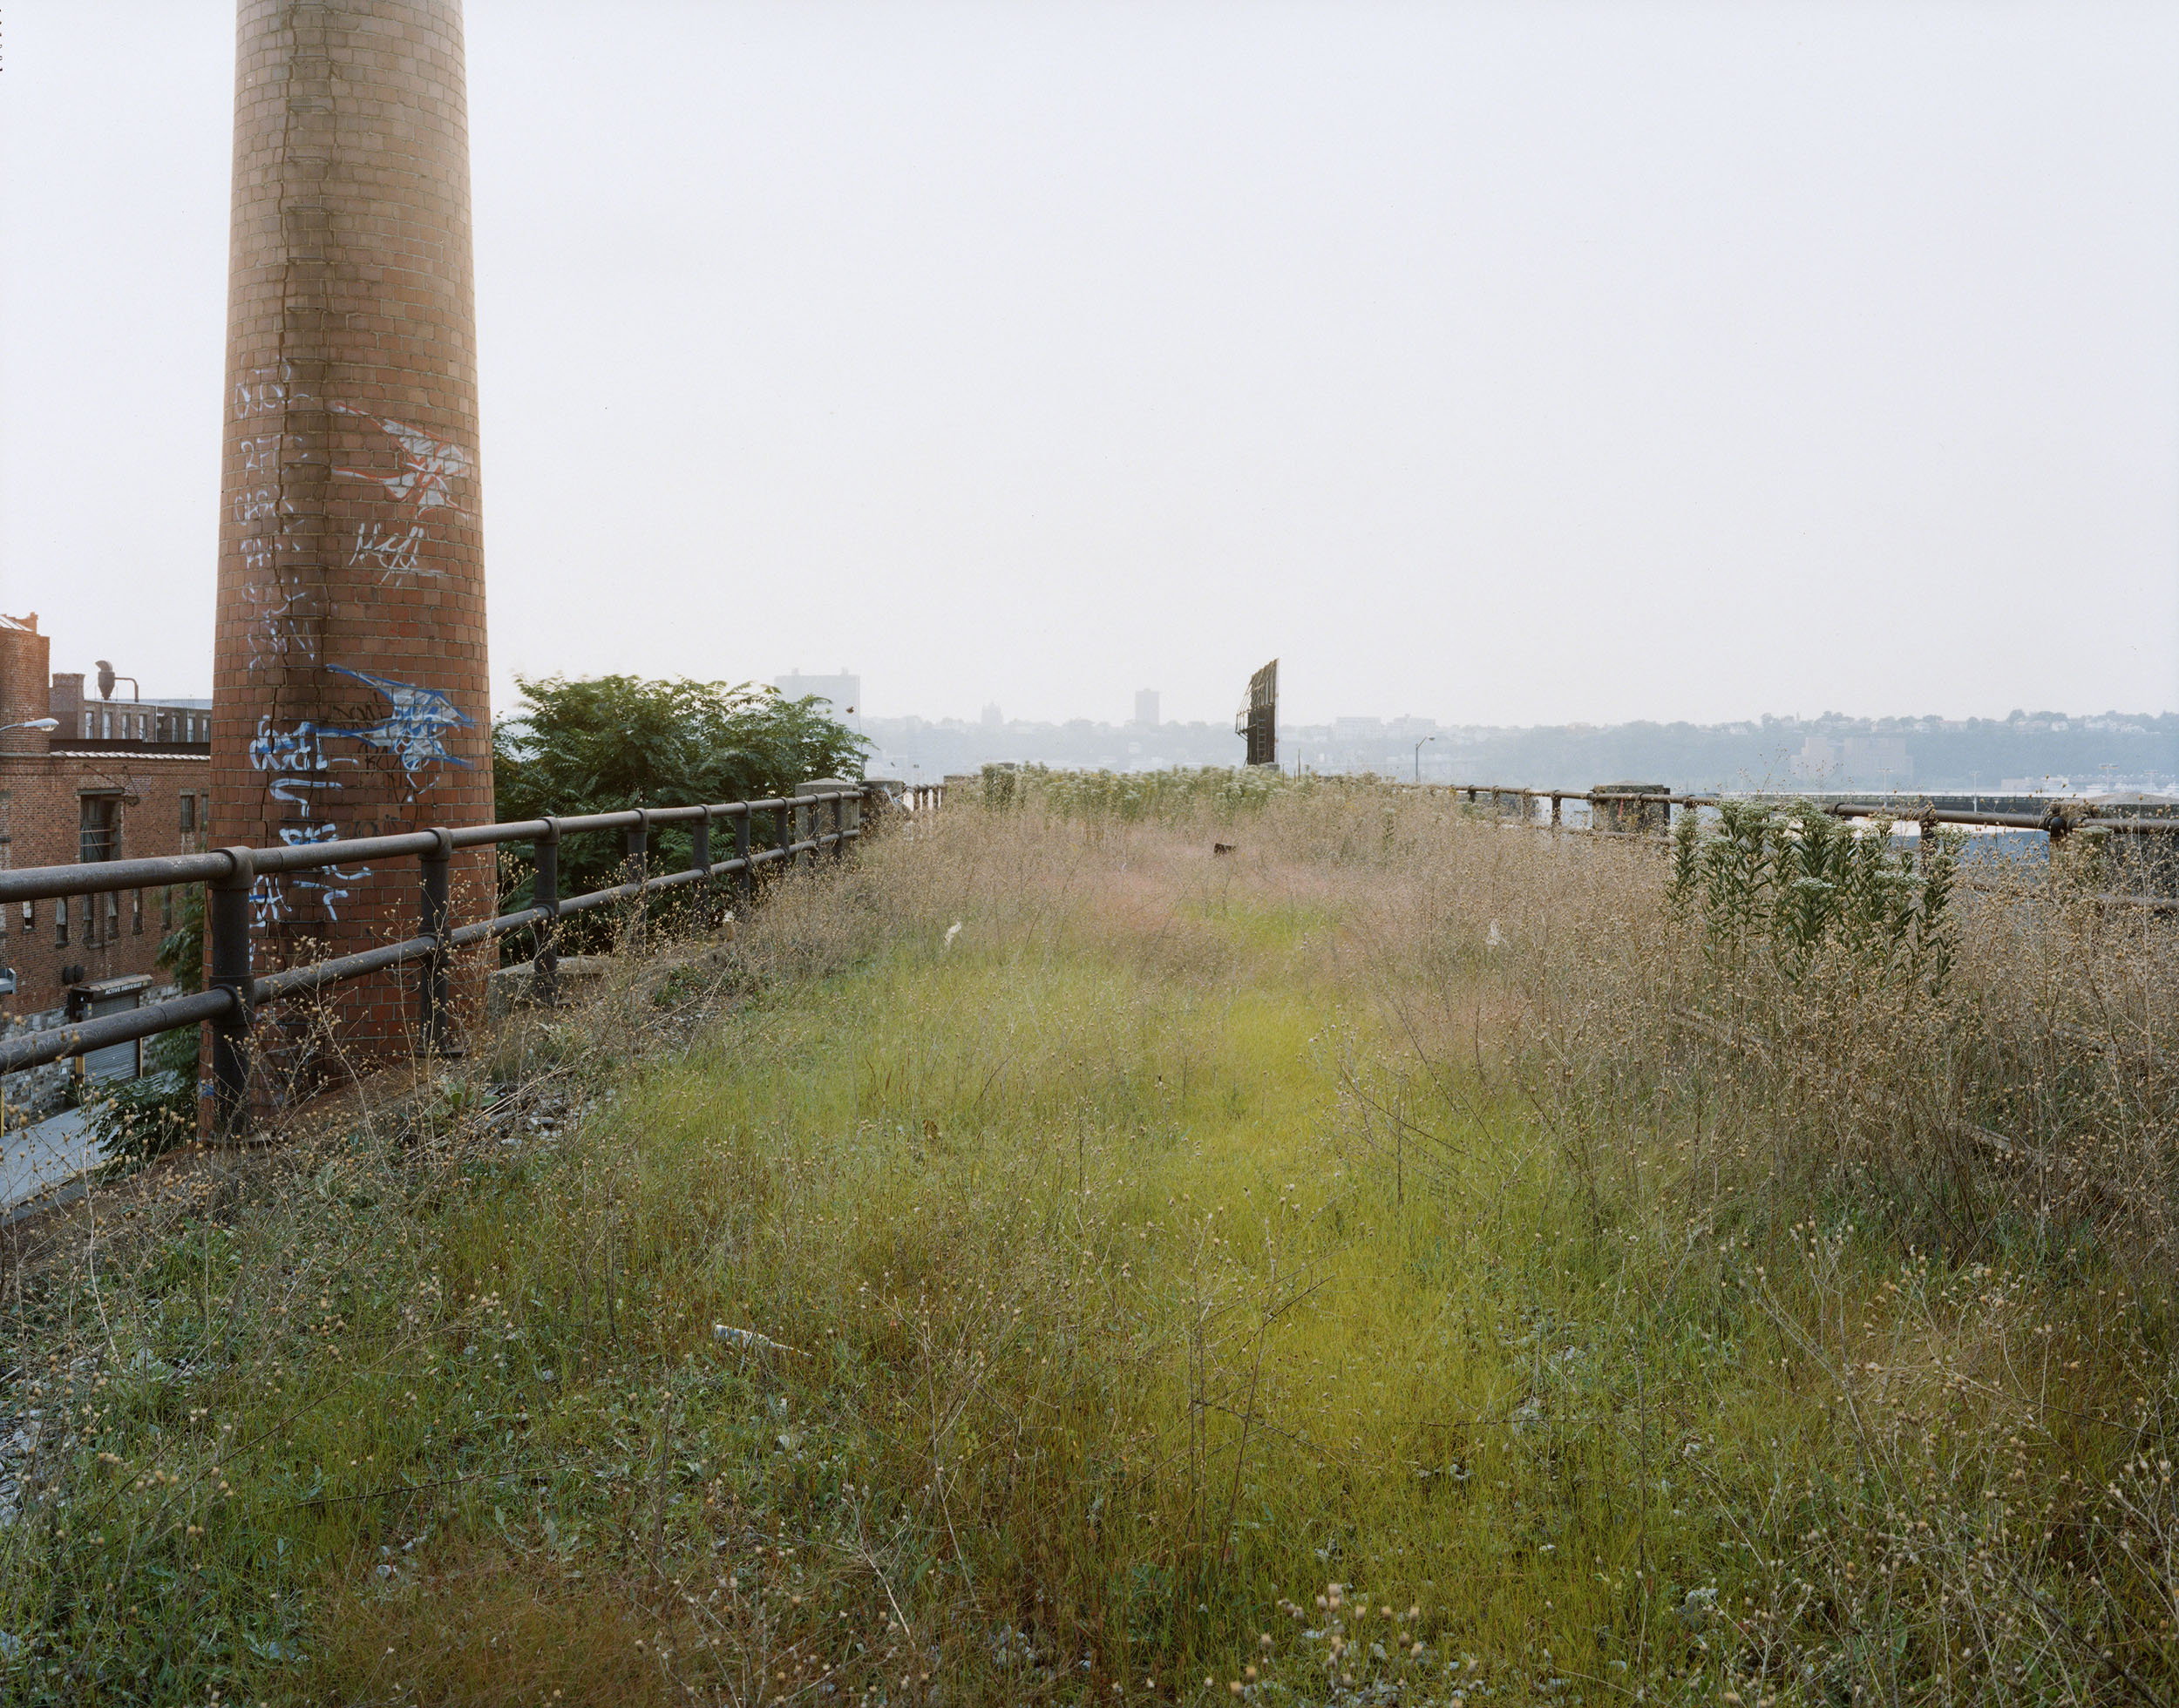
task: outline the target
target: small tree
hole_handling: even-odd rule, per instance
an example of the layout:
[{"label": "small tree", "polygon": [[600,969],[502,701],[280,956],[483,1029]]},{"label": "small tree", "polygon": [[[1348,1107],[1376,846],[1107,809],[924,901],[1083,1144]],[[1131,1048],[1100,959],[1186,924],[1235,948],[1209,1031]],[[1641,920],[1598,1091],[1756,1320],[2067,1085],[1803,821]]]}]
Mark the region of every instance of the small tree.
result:
[{"label": "small tree", "polygon": [[[790,795],[798,783],[823,776],[859,777],[867,742],[823,711],[818,698],[787,700],[770,686],[614,676],[582,680],[516,677],[523,703],[493,727],[495,811],[501,822]],[[624,860],[617,837],[592,835],[568,838],[560,854],[560,893],[566,896],[608,885]],[[527,905],[531,877],[526,850],[503,849],[503,906]],[[693,853],[689,830],[671,826],[653,836],[652,870],[685,866]],[[752,829],[757,846],[770,845],[769,828],[761,821]]]}]

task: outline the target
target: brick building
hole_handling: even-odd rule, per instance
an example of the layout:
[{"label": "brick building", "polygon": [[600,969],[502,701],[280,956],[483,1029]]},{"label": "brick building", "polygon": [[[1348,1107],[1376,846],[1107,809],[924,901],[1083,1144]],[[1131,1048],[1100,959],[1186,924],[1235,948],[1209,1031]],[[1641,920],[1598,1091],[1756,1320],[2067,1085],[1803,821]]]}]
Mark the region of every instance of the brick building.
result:
[{"label": "brick building", "polygon": [[74,746],[116,742],[132,746],[189,744],[209,747],[211,702],[208,699],[171,700],[154,702],[112,696],[90,697],[85,692],[86,673],[59,673],[51,678],[49,713],[56,721],[55,741]]},{"label": "brick building", "polygon": [[[82,675],[50,673],[50,638],[38,632],[34,614],[0,618],[0,724],[17,726],[0,730],[0,867],[24,867],[196,851],[205,846],[210,816],[210,749],[201,707],[185,702],[85,702]],[[12,977],[12,991],[0,998],[0,1026],[45,1027],[134,1004],[166,983],[154,964],[160,938],[172,925],[177,895],[154,889],[14,905],[0,910],[0,963]],[[10,1115],[43,1114],[64,1100],[69,1065],[11,1075],[2,1091]],[[89,1064],[103,1075],[133,1072],[138,1057],[132,1046]],[[53,729],[26,727],[42,717],[56,721]],[[87,715],[98,735],[80,736]]]}]

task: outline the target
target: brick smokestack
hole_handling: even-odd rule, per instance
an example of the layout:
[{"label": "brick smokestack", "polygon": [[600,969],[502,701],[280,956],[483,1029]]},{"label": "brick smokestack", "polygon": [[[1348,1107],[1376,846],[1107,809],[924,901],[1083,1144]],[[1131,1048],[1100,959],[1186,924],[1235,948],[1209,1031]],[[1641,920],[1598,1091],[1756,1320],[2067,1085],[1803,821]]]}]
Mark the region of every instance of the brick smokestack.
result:
[{"label": "brick smokestack", "polygon": [[5,726],[19,725],[50,716],[50,639],[37,632],[36,613],[19,618],[0,615],[0,753],[46,753],[51,739],[47,732]]},{"label": "brick smokestack", "polygon": [[[463,31],[459,0],[240,0],[221,520],[213,726],[214,844],[261,845],[489,822],[492,808]],[[414,934],[419,909],[417,863],[404,858],[259,880],[253,899],[258,970]],[[407,968],[336,986],[324,1015],[283,1014],[259,1032],[275,1098],[334,1058],[363,1062],[405,1048],[415,1027],[417,971]],[[479,917],[492,903],[488,850],[455,857],[456,918]]]}]

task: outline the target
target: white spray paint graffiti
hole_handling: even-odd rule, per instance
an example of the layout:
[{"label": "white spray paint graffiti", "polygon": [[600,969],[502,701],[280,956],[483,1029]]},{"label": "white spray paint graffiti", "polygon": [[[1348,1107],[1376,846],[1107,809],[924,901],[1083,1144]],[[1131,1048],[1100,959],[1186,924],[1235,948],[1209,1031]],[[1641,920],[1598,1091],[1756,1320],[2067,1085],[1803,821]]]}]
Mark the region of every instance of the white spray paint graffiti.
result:
[{"label": "white spray paint graffiti", "polygon": [[318,661],[317,622],[323,610],[316,590],[285,574],[268,586],[252,583],[243,588],[244,598],[256,609],[248,634],[252,654],[248,669],[295,663],[315,664]]},{"label": "white spray paint graffiti", "polygon": [[406,529],[370,522],[358,524],[350,565],[368,564],[378,569],[383,582],[410,575],[443,577],[445,571],[424,564],[421,557],[429,512],[442,508],[461,516],[469,513],[453,499],[452,482],[471,474],[473,461],[466,450],[393,419],[376,417],[353,405],[333,402],[333,410],[373,421],[399,448],[401,468],[391,476],[336,466],[335,475],[377,483],[409,512]]},{"label": "white spray paint graffiti", "polygon": [[307,720],[285,731],[274,729],[269,715],[261,716],[256,735],[250,744],[249,756],[253,768],[261,771],[300,772],[324,770],[330,762],[323,751],[319,732],[313,722]]},{"label": "white spray paint graffiti", "polygon": [[[338,922],[339,907],[351,899],[352,885],[370,875],[371,868],[361,865],[350,871],[331,865],[294,873],[261,874],[254,880],[249,898],[255,924],[261,927],[282,924],[295,917],[299,900],[291,898],[289,891],[304,892],[300,899],[314,901],[331,921]],[[283,845],[295,846],[339,840],[337,827],[328,824],[282,828],[278,834]]]},{"label": "white spray paint graffiti", "polygon": [[[234,519],[245,531],[237,543],[242,566],[248,578],[242,594],[255,610],[248,634],[251,654],[248,669],[319,662],[318,628],[323,615],[322,603],[299,559],[305,558],[302,543],[288,534],[295,507],[282,491],[282,466],[298,466],[315,460],[301,437],[275,433],[258,433],[240,440],[244,484],[233,501]],[[282,368],[261,369],[237,384],[238,414],[244,416],[283,406],[303,396],[274,376],[287,371]]]},{"label": "white spray paint graffiti", "polygon": [[234,401],[236,419],[246,419],[253,416],[279,412],[291,403],[306,401],[309,395],[295,385],[292,363],[283,361],[275,364],[247,369],[236,379]]},{"label": "white spray paint graffiti", "polygon": [[[356,764],[356,759],[325,754],[320,729],[309,720],[280,730],[264,715],[248,749],[252,767],[271,777],[268,792],[275,799],[298,809],[305,820],[312,818],[320,791],[337,790],[341,784],[333,778],[316,775],[336,764]],[[370,874],[368,866],[349,871],[331,866],[298,874],[260,874],[254,881],[249,898],[255,922],[261,927],[282,924],[295,918],[300,905],[314,901],[329,919],[338,921],[340,907],[352,897],[351,884]],[[340,832],[333,824],[323,823],[282,827],[278,833],[283,844],[293,845],[337,839]]]},{"label": "white spray paint graffiti", "polygon": [[350,559],[350,566],[363,563],[378,570],[382,582],[397,580],[406,574],[441,579],[445,571],[422,563],[420,554],[426,533],[421,524],[412,525],[404,533],[390,530],[377,523],[359,523]]}]

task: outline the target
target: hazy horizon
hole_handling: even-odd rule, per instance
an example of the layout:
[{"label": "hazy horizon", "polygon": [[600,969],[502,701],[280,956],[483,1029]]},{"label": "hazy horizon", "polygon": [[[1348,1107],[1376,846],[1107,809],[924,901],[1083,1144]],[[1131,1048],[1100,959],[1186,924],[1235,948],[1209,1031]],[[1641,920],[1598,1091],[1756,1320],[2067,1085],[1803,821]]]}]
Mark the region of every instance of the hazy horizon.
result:
[{"label": "hazy horizon", "polygon": [[[1157,687],[1171,722],[1228,718],[1250,669],[1277,654],[1289,722],[1403,713],[1481,726],[1735,722],[1867,704],[1866,717],[2179,709],[2179,8],[2143,4],[627,4],[468,0],[468,55],[483,418],[480,465],[496,705],[519,671],[768,679],[796,665],[858,669],[877,715],[1124,719],[1133,688]],[[37,609],[64,670],[105,657],[163,692],[203,693],[210,674],[234,69],[230,0],[16,0],[0,105],[0,610]]]}]

